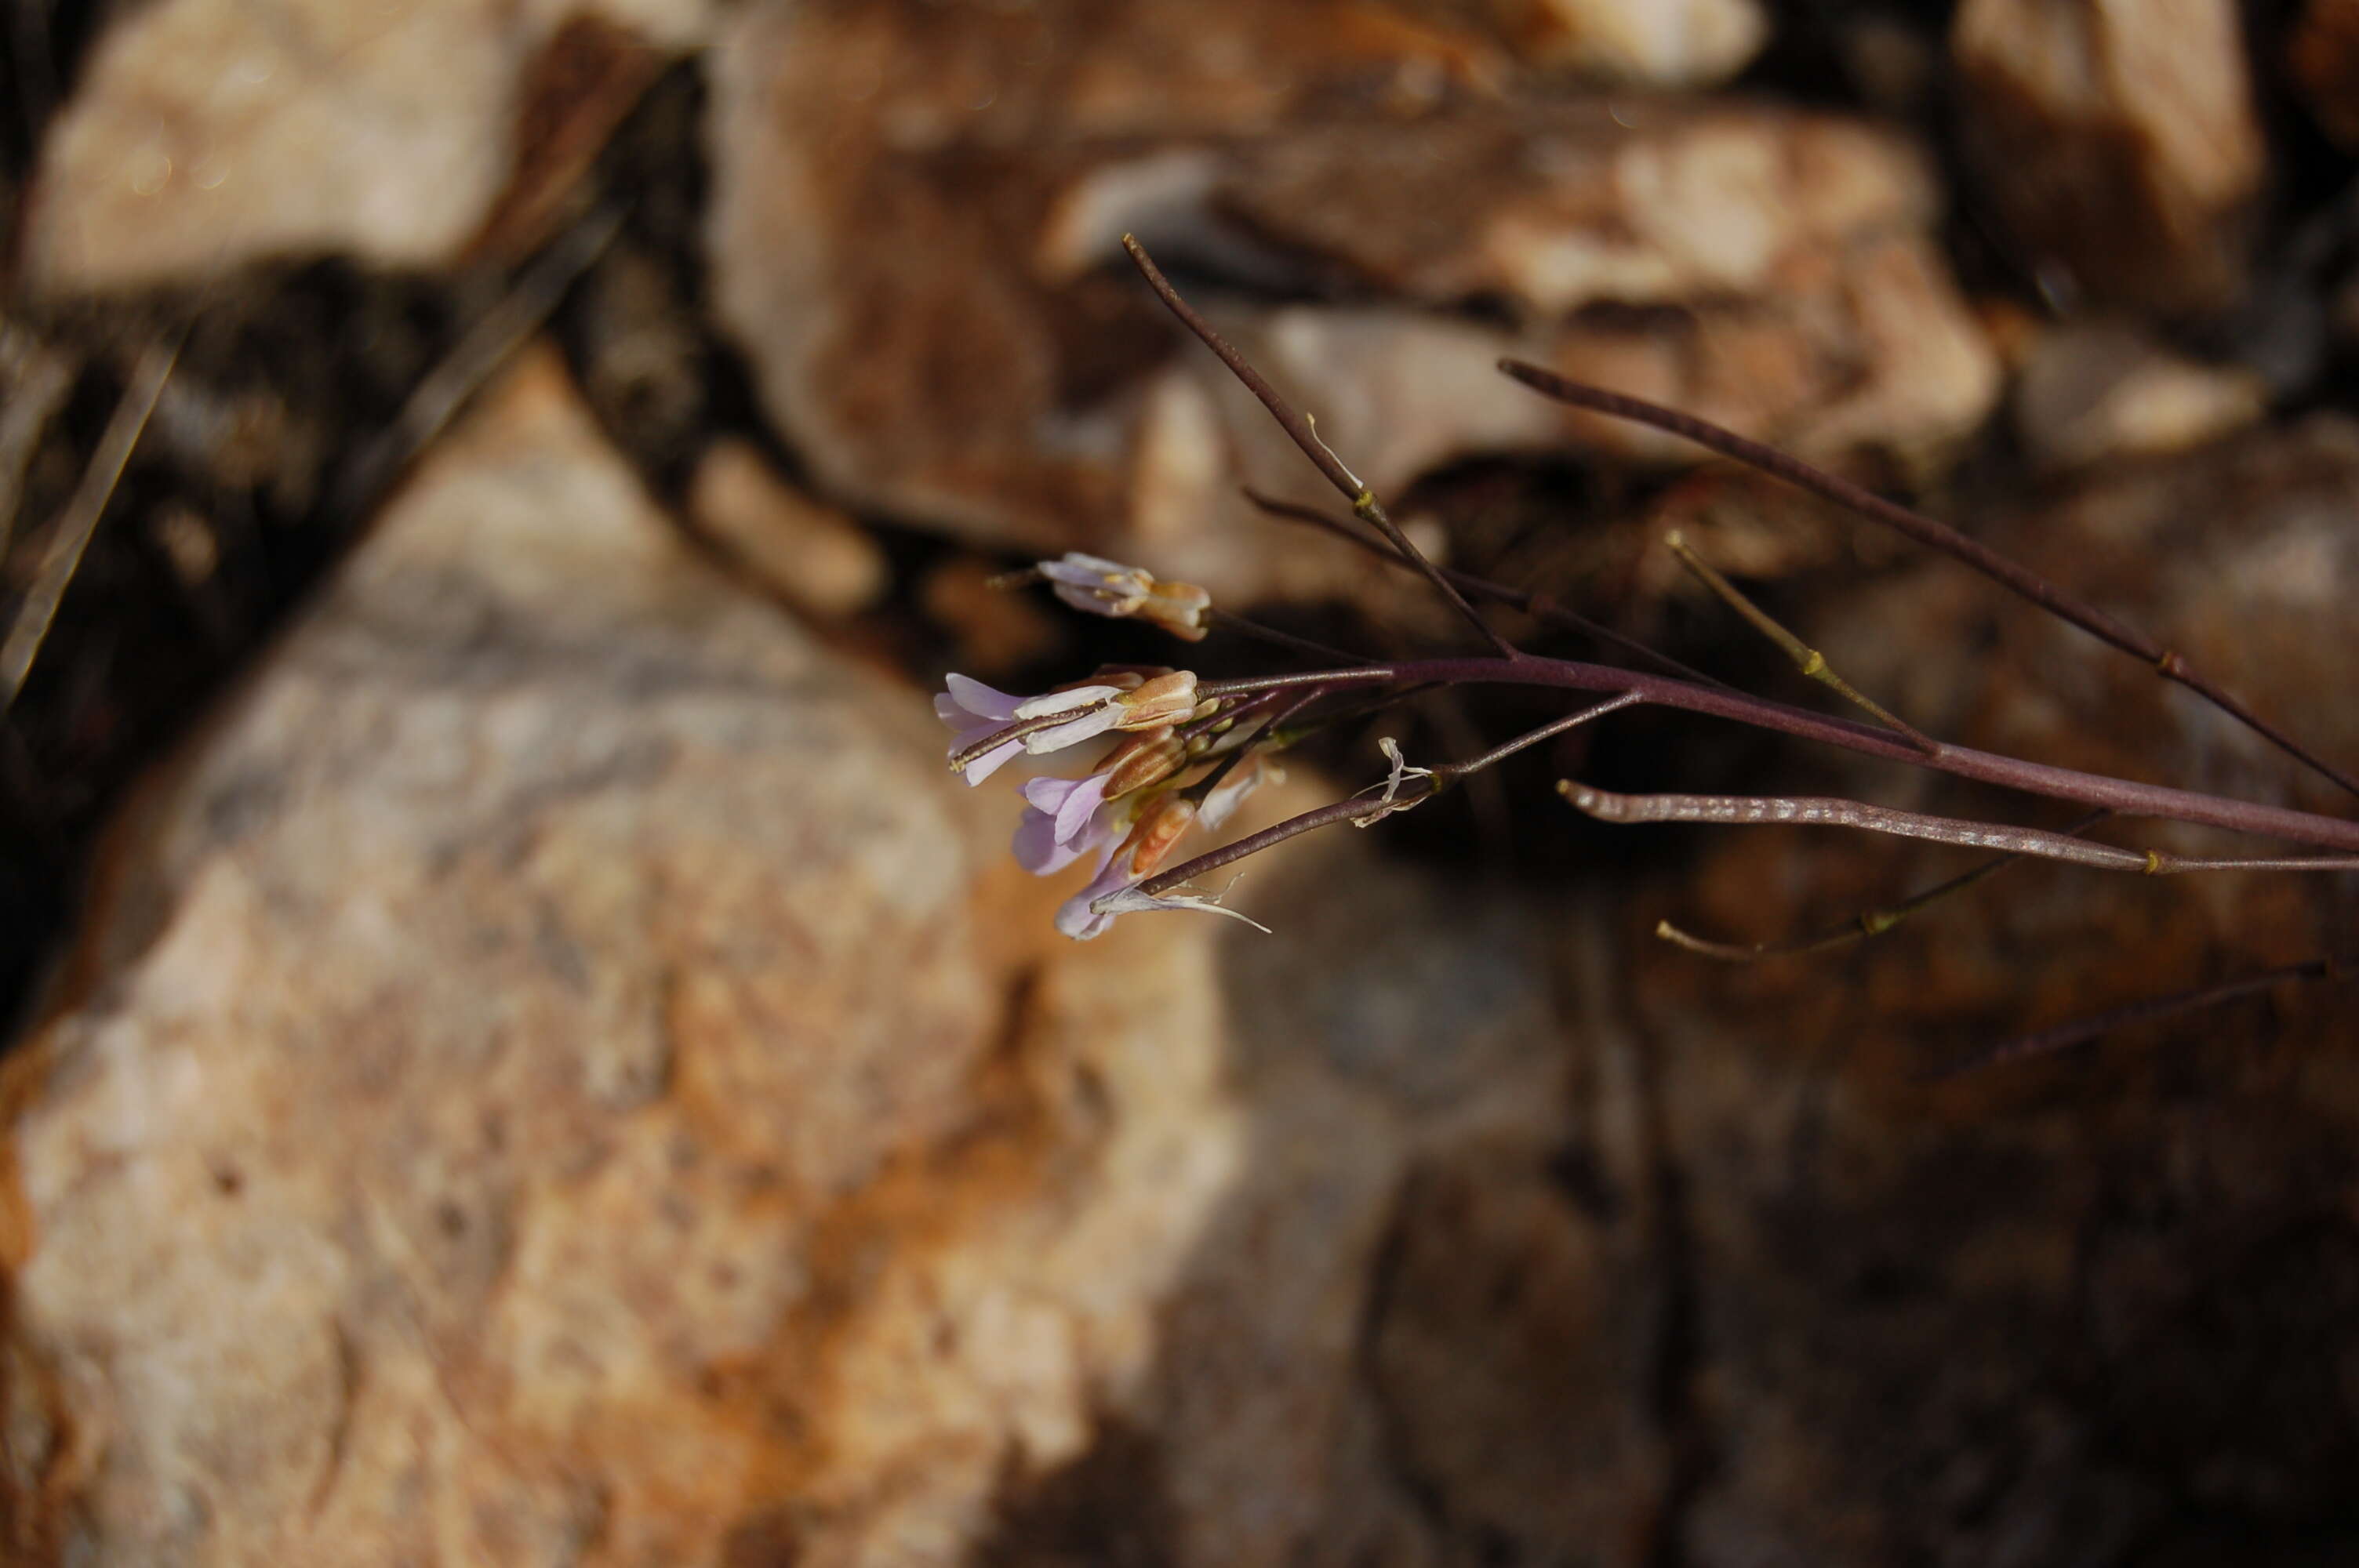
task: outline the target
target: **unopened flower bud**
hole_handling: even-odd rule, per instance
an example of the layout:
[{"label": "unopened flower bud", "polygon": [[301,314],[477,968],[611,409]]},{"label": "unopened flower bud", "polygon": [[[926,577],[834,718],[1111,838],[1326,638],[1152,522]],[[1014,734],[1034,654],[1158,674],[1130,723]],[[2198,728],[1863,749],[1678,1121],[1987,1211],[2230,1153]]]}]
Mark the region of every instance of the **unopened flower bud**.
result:
[{"label": "unopened flower bud", "polygon": [[1055,595],[1069,606],[1085,612],[1115,618],[1128,617],[1142,609],[1154,587],[1154,578],[1145,570],[1082,553],[1070,552],[1057,561],[1038,563],[1038,571],[1053,585]]},{"label": "unopened flower bud", "polygon": [[1196,676],[1190,671],[1174,671],[1148,679],[1117,699],[1125,713],[1112,727],[1126,730],[1151,730],[1193,717],[1197,708]]},{"label": "unopened flower bud", "polygon": [[1180,582],[1160,582],[1154,584],[1136,614],[1190,643],[1201,640],[1210,629],[1212,601],[1208,590],[1195,585]]},{"label": "unopened flower bud", "polygon": [[1187,762],[1187,746],[1169,725],[1131,736],[1112,752],[1101,769],[1107,776],[1103,797],[1112,799],[1164,781],[1179,771]]},{"label": "unopened flower bud", "polygon": [[1141,810],[1140,818],[1115,854],[1114,862],[1127,867],[1130,877],[1145,877],[1155,871],[1198,817],[1198,804],[1180,795],[1164,795],[1152,801]]}]

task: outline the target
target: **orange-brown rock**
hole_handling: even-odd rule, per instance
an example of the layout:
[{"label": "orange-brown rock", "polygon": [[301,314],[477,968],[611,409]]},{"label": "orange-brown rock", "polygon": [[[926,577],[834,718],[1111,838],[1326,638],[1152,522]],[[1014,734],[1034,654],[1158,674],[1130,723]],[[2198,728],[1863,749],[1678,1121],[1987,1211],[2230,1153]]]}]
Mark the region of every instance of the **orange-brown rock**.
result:
[{"label": "orange-brown rock", "polygon": [[2328,135],[2344,148],[2359,147],[2359,5],[2350,0],[2309,0],[2288,42],[2288,65],[2310,113]]},{"label": "orange-brown rock", "polygon": [[823,486],[847,501],[998,546],[1130,556],[1225,596],[1363,594],[1369,564],[1270,528],[1234,498],[1239,479],[1310,497],[1317,481],[1201,350],[1183,344],[1120,256],[1119,236],[1135,231],[1319,422],[1323,436],[1377,490],[1393,494],[1438,465],[1582,438],[1685,461],[1690,453],[1566,416],[1495,376],[1493,361],[1513,351],[1680,400],[1831,460],[1873,451],[1929,470],[1983,419],[1997,393],[1996,364],[1928,236],[1938,203],[1922,161],[1903,139],[1835,118],[1750,105],[1569,97],[1446,5],[1429,22],[1375,5],[1191,7],[1183,38],[1161,7],[1137,0],[1089,13],[1052,5],[1016,13],[828,5],[751,9],[715,56],[713,274],[720,317],[747,352],[768,412]]},{"label": "orange-brown rock", "polygon": [[[1614,1470],[1538,1515],[1484,1493],[1508,1530],[1631,1529],[1661,1493],[1642,1379],[1613,1348],[1648,1322],[1647,1295],[1583,1263],[1639,1246],[1556,1197],[1547,1166],[1570,1085],[1545,937],[1507,906],[1374,863],[1358,834],[1249,878],[1239,896],[1287,935],[1272,941],[1212,920],[1135,918],[1085,946],[1051,934],[1053,897],[1007,860],[1008,796],[956,784],[919,693],[841,664],[689,549],[597,436],[553,356],[536,352],[429,456],[323,598],[124,828],[68,1005],[5,1067],[2,1530],[10,1563],[744,1564],[1033,1561],[1120,1478],[1122,1512],[1176,1561],[1276,1564],[1339,1546],[1424,1553],[1440,1540],[1387,1457],[1405,1443],[1451,1487],[1483,1483],[1449,1367],[1484,1367],[1485,1400],[1539,1439],[1572,1425]],[[1494,1271],[1549,1270],[1522,1337],[1499,1341],[1426,1228],[1461,1225],[1473,1208]],[[1403,1181],[1425,1167],[1521,1173],[1516,1193],[1405,1203]],[[1383,1390],[1362,1376],[1372,1289],[1397,1314]],[[1587,1348],[1537,1400],[1517,1389],[1570,1336]]]}]

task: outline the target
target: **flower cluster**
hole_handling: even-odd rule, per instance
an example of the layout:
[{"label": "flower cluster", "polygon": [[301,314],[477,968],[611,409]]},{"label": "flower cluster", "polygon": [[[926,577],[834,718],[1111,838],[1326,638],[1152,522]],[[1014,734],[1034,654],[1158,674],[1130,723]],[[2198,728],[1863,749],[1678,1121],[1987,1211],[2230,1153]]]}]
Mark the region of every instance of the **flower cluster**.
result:
[{"label": "flower cluster", "polygon": [[[1088,679],[1029,697],[1007,693],[952,673],[935,700],[936,713],[951,730],[950,765],[976,785],[1017,755],[1061,752],[1110,735],[1114,740],[1079,777],[1034,776],[1019,787],[1026,803],[1012,845],[1018,862],[1036,875],[1049,875],[1087,858],[1093,860],[1093,879],[1059,911],[1057,928],[1078,940],[1097,936],[1123,912],[1219,906],[1182,892],[1160,898],[1137,891],[1191,827],[1217,828],[1271,771],[1259,754],[1241,745],[1254,731],[1238,731],[1218,698],[1200,699],[1195,674],[1181,669],[1103,669]],[[1061,597],[1101,593],[1119,615],[1156,602],[1158,587],[1146,572],[1082,556],[1041,567]],[[1196,621],[1210,605],[1200,589],[1187,589],[1198,599]]]}]

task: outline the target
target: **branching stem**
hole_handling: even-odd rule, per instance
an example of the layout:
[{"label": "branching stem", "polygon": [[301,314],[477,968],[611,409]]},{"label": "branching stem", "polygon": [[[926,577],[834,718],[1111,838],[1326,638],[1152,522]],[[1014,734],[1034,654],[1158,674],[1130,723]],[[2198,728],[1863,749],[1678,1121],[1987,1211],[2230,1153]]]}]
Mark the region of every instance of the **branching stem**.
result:
[{"label": "branching stem", "polygon": [[1200,694],[1216,696],[1295,685],[1427,682],[1532,686],[1615,694],[1628,692],[1646,703],[1701,713],[2011,789],[2136,816],[2188,822],[2347,852],[2359,852],[2359,822],[2065,769],[1945,743],[1928,753],[1889,730],[1734,692],[1640,671],[1527,655],[1513,662],[1463,658],[1414,661],[1291,676],[1245,678],[1200,684]]},{"label": "branching stem", "polygon": [[1338,491],[1351,502],[1355,515],[1380,531],[1402,558],[1415,566],[1442,597],[1475,628],[1503,661],[1518,659],[1518,651],[1495,630],[1398,528],[1375,495],[1317,434],[1312,421],[1284,398],[1242,354],[1186,302],[1134,236],[1125,233],[1121,243],[1146,280],[1165,305],[1266,407],[1283,430]]},{"label": "branching stem", "polygon": [[1970,567],[2041,608],[2155,668],[2160,676],[2185,687],[2343,789],[2359,796],[2359,779],[2323,760],[2186,663],[2181,655],[2019,564],[1949,526],[1777,449],[1690,415],[1566,378],[1538,366],[1510,359],[1499,362],[1504,373],[1559,402],[1667,431],[1838,503]]}]

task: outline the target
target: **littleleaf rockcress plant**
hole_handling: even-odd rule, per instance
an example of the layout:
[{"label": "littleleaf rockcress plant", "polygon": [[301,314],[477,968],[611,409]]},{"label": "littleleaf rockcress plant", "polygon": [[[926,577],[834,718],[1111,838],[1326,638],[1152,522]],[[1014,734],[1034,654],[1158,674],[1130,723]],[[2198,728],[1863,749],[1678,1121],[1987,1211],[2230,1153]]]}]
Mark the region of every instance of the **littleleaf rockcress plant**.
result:
[{"label": "littleleaf rockcress plant", "polygon": [[[1737,959],[1813,950],[1876,935],[1939,896],[2025,855],[2146,875],[2222,870],[2359,871],[2359,821],[2100,775],[1949,744],[1920,733],[1854,692],[1808,650],[1673,540],[1681,559],[1813,676],[1859,703],[1877,723],[1826,716],[1734,689],[1527,593],[1433,565],[1399,530],[1378,500],[1296,410],[1180,297],[1136,240],[1124,245],[1161,301],[1239,378],[1351,505],[1352,521],[1254,496],[1266,510],[1320,525],[1421,575],[1484,641],[1483,654],[1368,664],[1218,611],[1204,590],[1121,564],[1073,553],[1002,581],[1047,581],[1066,604],[1090,614],[1146,620],[1190,643],[1221,627],[1277,643],[1327,667],[1210,682],[1176,668],[1114,667],[1037,697],[1008,695],[954,674],[935,707],[955,731],[950,765],[975,784],[1019,752],[1047,753],[1114,738],[1081,777],[1030,779],[1014,849],[1027,869],[1046,875],[1087,857],[1095,874],[1058,913],[1059,929],[1087,940],[1123,914],[1191,908],[1233,916],[1201,879],[1288,838],[1342,822],[1362,827],[1418,806],[1508,756],[1621,708],[1647,704],[1706,715],[2096,810],[2064,832],[1932,816],[1826,798],[1611,795],[1568,779],[1559,790],[1573,806],[1603,820],[1824,824],[1998,850],[1966,875],[1822,937],[1742,949],[1699,940],[1666,925],[1659,934],[1700,953]],[[1358,794],[1168,866],[1171,852],[1193,828],[1215,830],[1271,769],[1270,758],[1313,728],[1436,688],[1484,685],[1553,687],[1593,700],[1473,759],[1415,768],[1386,741],[1389,775]],[[2245,707],[2168,647],[1954,530],[1782,453],[1693,417],[1507,360],[1501,369],[1539,393],[1577,406],[1661,428],[1811,491],[1960,561],[2186,687],[2305,765],[2358,796],[2359,783]],[[2208,860],[2095,843],[2081,834],[2108,815],[2188,822],[2277,840],[2312,852]],[[2325,957],[2003,1044],[1991,1056],[2055,1049],[2118,1024],[2225,1000],[2286,979],[2339,979],[2343,967]],[[1584,633],[1648,668],[1538,656],[1515,646],[1474,608],[1473,598],[1506,604]]]}]

